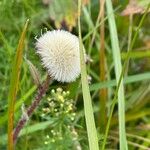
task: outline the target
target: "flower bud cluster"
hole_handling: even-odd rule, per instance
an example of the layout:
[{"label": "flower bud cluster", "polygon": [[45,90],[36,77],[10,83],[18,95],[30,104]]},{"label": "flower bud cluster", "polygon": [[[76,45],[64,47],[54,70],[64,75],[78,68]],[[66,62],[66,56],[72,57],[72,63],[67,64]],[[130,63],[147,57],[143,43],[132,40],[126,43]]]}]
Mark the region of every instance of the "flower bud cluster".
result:
[{"label": "flower bud cluster", "polygon": [[66,92],[61,89],[62,88],[57,88],[56,90],[52,89],[51,91],[51,95],[47,98],[47,100],[42,109],[42,116],[43,118],[47,118],[47,116],[51,117],[52,118],[57,118],[59,120],[61,117],[61,120],[64,119],[64,121],[70,122],[74,121],[75,117],[75,115],[76,115],[74,111],[75,109],[74,103],[73,99],[69,99],[68,97],[70,93],[71,92],[67,91]]}]

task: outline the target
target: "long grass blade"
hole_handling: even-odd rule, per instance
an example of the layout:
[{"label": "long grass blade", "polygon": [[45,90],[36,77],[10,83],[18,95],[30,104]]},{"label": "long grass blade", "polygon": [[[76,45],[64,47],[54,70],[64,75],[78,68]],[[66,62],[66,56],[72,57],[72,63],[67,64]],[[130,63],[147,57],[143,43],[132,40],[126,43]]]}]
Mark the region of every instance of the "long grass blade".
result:
[{"label": "long grass blade", "polygon": [[[89,146],[90,150],[99,150],[98,144],[98,140],[96,128],[95,124],[93,111],[91,98],[90,93],[89,87],[88,84],[86,68],[84,56],[82,41],[81,31],[80,20],[80,15],[78,18],[79,37],[80,43],[80,53],[81,69],[81,74],[82,88],[84,104],[84,108],[86,123],[88,136]],[[78,14],[81,14],[81,0],[78,0]]]},{"label": "long grass blade", "polygon": [[[110,31],[110,35],[112,47],[114,63],[115,65],[115,69],[116,79],[117,83],[119,83],[120,77],[122,71],[121,56],[120,52],[119,43],[117,32],[115,20],[113,12],[112,1],[110,0],[106,0],[107,15],[108,14],[112,14],[108,16],[109,27]],[[119,125],[119,141],[120,149],[122,150],[126,150],[128,149],[126,137],[125,124],[125,102],[124,93],[123,78],[120,83],[120,88],[118,90],[118,107]]]},{"label": "long grass blade", "polygon": [[[130,57],[130,55],[131,51],[128,51],[127,53],[127,57],[125,62],[124,63],[123,68],[121,72],[121,74],[119,78],[119,82],[118,82],[114,98],[112,102],[112,107],[110,113],[110,114],[106,128],[104,139],[103,145],[102,146],[102,150],[103,150],[105,149],[106,141],[108,134],[110,123],[112,116],[115,105],[117,98],[119,89],[121,84],[122,78],[124,74],[125,69],[128,61],[129,61]],[[149,4],[141,20],[140,21],[140,22],[136,31],[133,38],[132,42],[130,46],[130,50],[132,48],[135,42],[137,35],[138,32],[143,23],[144,20],[149,9],[150,5]]]},{"label": "long grass blade", "polygon": [[[150,72],[145,72],[147,73],[143,73],[134,75],[128,76],[124,78],[124,84],[129,84],[142,81],[147,80],[145,81],[150,80]],[[104,88],[108,88],[116,86],[116,80],[114,79],[112,80],[103,82],[97,83],[90,85],[90,91],[93,91],[98,90]]]},{"label": "long grass blade", "polygon": [[14,61],[12,68],[12,72],[11,76],[10,87],[8,99],[8,150],[12,150],[14,149],[13,136],[13,128],[14,118],[14,114],[15,102],[17,94],[19,81],[21,66],[23,55],[23,50],[25,38],[26,33],[29,20],[27,20],[22,32],[17,49],[17,50]]}]

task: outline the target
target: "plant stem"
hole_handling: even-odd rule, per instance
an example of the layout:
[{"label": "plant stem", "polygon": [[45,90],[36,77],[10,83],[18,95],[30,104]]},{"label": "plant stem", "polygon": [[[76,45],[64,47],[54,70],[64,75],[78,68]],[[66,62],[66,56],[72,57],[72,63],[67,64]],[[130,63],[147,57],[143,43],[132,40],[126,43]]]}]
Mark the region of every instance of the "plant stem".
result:
[{"label": "plant stem", "polygon": [[[125,102],[124,87],[123,83],[124,67],[122,70],[121,57],[119,43],[118,35],[116,25],[115,19],[113,11],[112,1],[110,0],[106,0],[106,6],[108,17],[108,19],[110,34],[111,41],[113,56],[115,68],[115,72],[117,84],[119,85],[117,94],[115,94],[115,100],[119,99],[118,100],[118,110],[119,128],[119,144],[120,150],[128,150],[127,140],[126,138],[125,121]],[[114,103],[112,107],[114,110],[115,103]],[[111,109],[111,113],[110,115],[112,116],[113,111]],[[121,79],[120,77],[121,75]]]},{"label": "plant stem", "polygon": [[13,135],[13,139],[14,143],[16,142],[19,134],[21,130],[27,122],[29,117],[33,114],[34,111],[38,106],[42,99],[45,95],[48,89],[51,78],[50,78],[48,74],[46,81],[41,85],[39,87],[37,91],[37,94],[34,100],[31,105],[27,108],[27,110],[25,114],[23,113],[20,120],[19,121],[15,129],[14,130]]},{"label": "plant stem", "polygon": [[[127,52],[130,51],[130,48],[132,36],[132,30],[133,18],[133,14],[130,14],[129,17],[129,25],[128,38],[128,43]],[[125,75],[126,77],[128,74],[129,64],[129,60],[127,63],[127,65]]]},{"label": "plant stem", "polygon": [[86,124],[88,137],[89,145],[89,149],[92,150],[99,150],[98,141],[97,133],[95,124],[93,110],[92,106],[92,102],[90,94],[89,86],[88,85],[87,74],[85,61],[84,56],[82,40],[81,31],[80,17],[81,11],[81,0],[78,0],[78,24],[79,36],[80,56],[81,72],[82,91],[83,93],[84,108]]},{"label": "plant stem", "polygon": [[[101,0],[99,1],[100,5],[100,16],[102,24],[101,23],[100,30],[100,44],[99,59],[100,75],[100,80],[101,82],[105,81],[106,77],[105,72],[105,40],[104,42],[105,38],[105,22],[103,21],[104,19],[104,13],[105,9],[104,9],[105,4],[105,0]],[[100,107],[99,121],[100,123],[100,132],[103,133],[105,132],[106,122],[106,105],[107,93],[107,89],[105,88],[103,89],[101,89],[99,93]]]}]

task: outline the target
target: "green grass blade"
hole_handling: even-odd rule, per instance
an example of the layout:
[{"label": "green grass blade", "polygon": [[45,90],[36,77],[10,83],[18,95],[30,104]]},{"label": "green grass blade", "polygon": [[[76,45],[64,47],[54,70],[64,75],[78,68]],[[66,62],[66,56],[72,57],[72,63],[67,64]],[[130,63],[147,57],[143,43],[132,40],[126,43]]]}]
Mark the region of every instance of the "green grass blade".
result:
[{"label": "green grass blade", "polygon": [[[88,137],[90,150],[99,150],[98,144],[98,140],[96,128],[95,124],[93,111],[91,98],[90,93],[89,87],[88,84],[86,68],[86,64],[85,64],[83,48],[82,41],[81,31],[80,20],[80,15],[78,18],[79,37],[80,43],[80,53],[81,69],[81,76],[82,88],[84,103],[84,109],[86,122]],[[78,14],[81,14],[81,0],[78,0]]]},{"label": "green grass blade", "polygon": [[[119,42],[117,32],[115,20],[113,12],[113,9],[111,0],[106,0],[106,5],[108,17],[109,26],[111,42],[112,46],[113,56],[115,67],[115,71],[117,84],[119,81],[122,70],[121,57],[120,51],[119,44]],[[119,139],[120,149],[122,150],[126,150],[128,149],[126,137],[125,124],[125,102],[124,93],[123,78],[120,83],[120,86],[118,90],[118,105],[119,127]],[[110,14],[112,15],[109,15]]]},{"label": "green grass blade", "polygon": [[[112,102],[112,107],[110,113],[110,114],[107,125],[105,133],[104,140],[102,147],[102,150],[103,150],[105,149],[106,141],[108,134],[110,124],[113,112],[117,98],[118,93],[121,83],[122,78],[126,67],[127,63],[129,60],[131,51],[128,51],[127,53],[127,57],[125,62],[123,66],[123,68],[121,72],[121,74],[119,78],[119,82],[118,82],[114,98]],[[140,28],[141,27],[147,13],[150,6],[149,4],[147,8],[147,9],[144,14],[141,20],[140,21],[140,22],[134,36],[131,44],[130,49],[132,48],[135,42],[137,35],[138,32]]]},{"label": "green grass blade", "polygon": [[17,49],[16,56],[15,54],[15,58],[12,68],[12,72],[11,76],[10,87],[8,99],[9,100],[8,107],[8,150],[12,150],[14,149],[13,136],[13,132],[14,114],[15,102],[17,94],[19,82],[19,78],[20,74],[21,66],[23,55],[23,51],[25,36],[26,33],[29,20],[27,20],[21,35]]},{"label": "green grass blade", "polygon": [[[15,111],[18,110],[23,103],[28,100],[28,99],[33,93],[36,89],[36,86],[34,86],[28,91],[27,92],[27,93],[21,97],[21,98],[16,101],[15,106]],[[8,112],[7,112],[2,116],[0,118],[0,125],[1,125],[7,121],[8,117]]]},{"label": "green grass blade", "polygon": [[[19,137],[23,136],[27,134],[31,134],[31,133],[43,130],[47,128],[55,122],[54,120],[49,120],[51,121],[40,122],[42,123],[37,123],[33,125],[28,126],[22,129],[22,131],[20,133]],[[7,134],[3,135],[0,137],[1,139],[0,144],[2,145],[6,144],[7,140],[7,135],[5,135]]]},{"label": "green grass blade", "polygon": [[[147,73],[143,73],[135,75],[128,76],[124,78],[124,84],[129,84],[142,81],[146,80],[150,80],[150,72],[145,72]],[[90,91],[93,91],[98,90],[104,88],[108,88],[116,86],[116,80],[114,79],[109,81],[98,83],[97,83],[90,85]]]},{"label": "green grass blade", "polygon": [[[130,56],[129,57],[133,59],[138,59],[146,57],[150,57],[150,49],[143,51],[134,51],[130,52]],[[122,59],[125,60],[127,59],[127,53],[126,52],[122,52],[121,55]]]}]

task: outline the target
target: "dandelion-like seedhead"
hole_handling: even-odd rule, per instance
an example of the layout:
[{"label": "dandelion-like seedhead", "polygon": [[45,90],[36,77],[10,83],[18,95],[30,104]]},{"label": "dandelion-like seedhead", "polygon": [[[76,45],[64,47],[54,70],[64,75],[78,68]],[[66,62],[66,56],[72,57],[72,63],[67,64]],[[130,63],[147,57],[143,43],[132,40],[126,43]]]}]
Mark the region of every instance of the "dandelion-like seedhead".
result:
[{"label": "dandelion-like seedhead", "polygon": [[74,35],[66,31],[62,30],[56,30],[52,31],[49,31],[47,32],[38,39],[36,43],[37,53],[41,56],[42,62],[44,66],[48,71],[49,75],[56,80],[62,82],[69,82],[73,81],[79,76],[80,72],[80,57],[79,46],[79,42],[78,38]]}]

